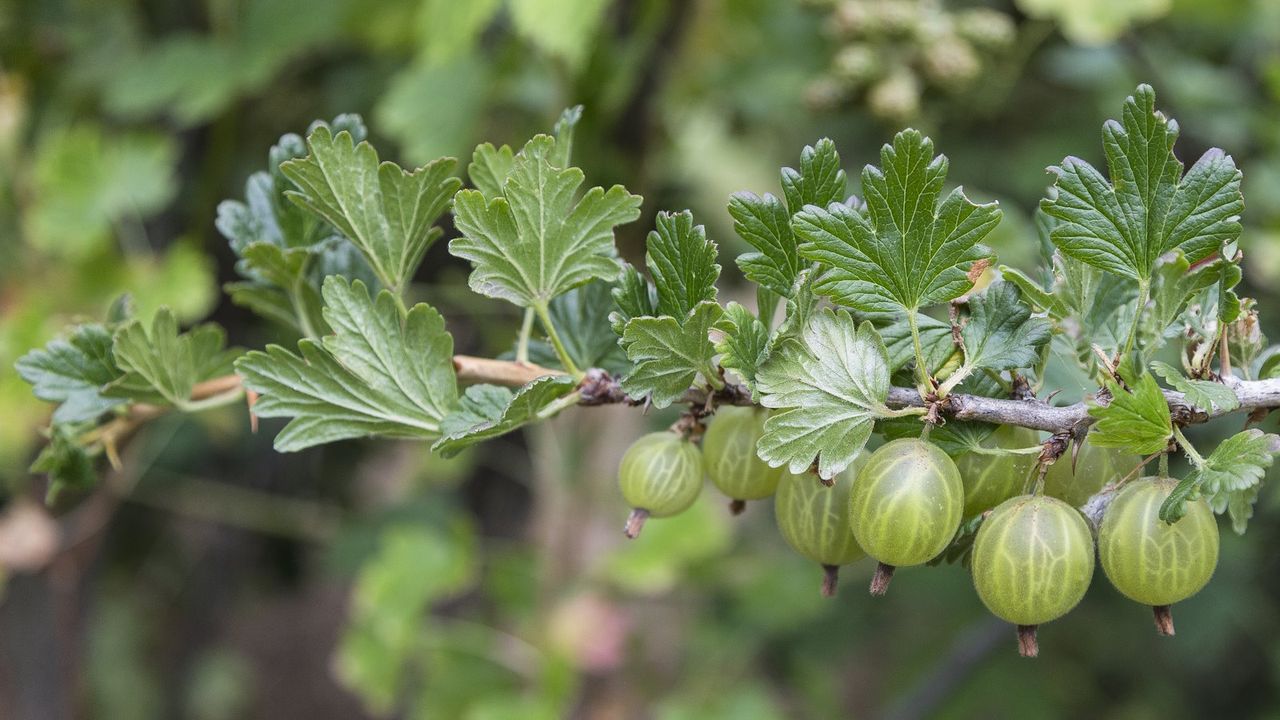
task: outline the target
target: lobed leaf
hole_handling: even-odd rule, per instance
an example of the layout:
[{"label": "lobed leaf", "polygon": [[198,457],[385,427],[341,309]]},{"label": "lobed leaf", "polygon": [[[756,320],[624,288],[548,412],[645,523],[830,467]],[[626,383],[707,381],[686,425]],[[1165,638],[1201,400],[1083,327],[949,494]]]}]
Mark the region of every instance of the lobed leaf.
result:
[{"label": "lobed leaf", "polygon": [[1232,389],[1223,383],[1203,380],[1194,380],[1184,377],[1180,371],[1167,363],[1153,360],[1150,364],[1151,369],[1177,390],[1184,393],[1186,401],[1193,406],[1207,412],[1215,412],[1220,413],[1232,411],[1239,407],[1240,401]]},{"label": "lobed leaf", "polygon": [[969,303],[970,317],[962,332],[966,365],[997,370],[1010,370],[1035,366],[1039,359],[1039,350],[1051,337],[1051,325],[1046,319],[1032,316],[1029,307],[1023,303],[1017,286],[1007,282],[998,282],[989,286],[983,294],[971,296]]},{"label": "lobed leaf", "polygon": [[759,319],[743,306],[731,301],[725,309],[724,316],[716,323],[715,328],[723,333],[714,350],[720,354],[720,366],[736,373],[748,388],[755,392],[755,379],[761,364],[768,356],[770,333]]},{"label": "lobed leaf", "polygon": [[1216,513],[1227,512],[1231,517],[1233,528],[1239,535],[1245,532],[1264,476],[1280,449],[1280,437],[1254,428],[1236,434],[1224,441],[1180,482],[1161,506],[1160,515],[1165,522],[1177,522],[1185,513],[1185,503],[1204,496]]},{"label": "lobed leaf", "polygon": [[659,212],[655,220],[655,229],[648,234],[646,260],[657,294],[657,314],[684,318],[699,302],[715,300],[717,293],[715,283],[720,273],[720,266],[716,264],[717,246],[706,237],[704,226],[694,226],[691,212],[685,211],[680,213]]},{"label": "lobed leaf", "polygon": [[1165,450],[1173,430],[1167,402],[1159,386],[1150,374],[1143,373],[1134,381],[1129,382],[1130,392],[1114,382],[1107,382],[1107,388],[1112,396],[1110,403],[1089,408],[1088,413],[1097,420],[1089,435],[1089,441],[1099,447],[1121,448],[1140,455],[1148,455]]},{"label": "lobed leaf", "polygon": [[648,398],[655,407],[663,408],[682,397],[700,373],[706,378],[718,379],[714,361],[715,348],[708,335],[723,314],[721,306],[712,301],[704,301],[693,308],[687,317],[680,320],[670,316],[648,316],[636,317],[627,322],[620,342],[634,366],[621,382],[622,390],[634,398]]},{"label": "lobed leaf", "polygon": [[121,373],[112,356],[112,332],[103,324],[85,324],[76,327],[66,339],[57,339],[50,342],[42,349],[31,350],[20,358],[15,365],[18,374],[31,385],[35,396],[42,400],[59,404],[53,415],[53,423],[58,424],[92,420],[122,403],[120,399],[103,396],[100,389],[120,377]]},{"label": "lobed leaf", "polygon": [[440,422],[441,437],[431,448],[445,457],[452,457],[465,448],[491,438],[501,436],[537,419],[553,403],[576,390],[577,381],[567,375],[547,375],[531,381],[514,392],[508,388],[485,384],[470,386],[460,399],[459,405]]}]

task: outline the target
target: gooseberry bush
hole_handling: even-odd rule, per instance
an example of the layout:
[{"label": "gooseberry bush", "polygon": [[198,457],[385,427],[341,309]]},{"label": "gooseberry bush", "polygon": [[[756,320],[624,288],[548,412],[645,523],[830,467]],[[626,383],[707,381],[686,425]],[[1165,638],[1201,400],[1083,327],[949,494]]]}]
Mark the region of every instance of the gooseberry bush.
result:
[{"label": "gooseberry bush", "polygon": [[[379,159],[356,115],[316,123],[304,138],[287,134],[268,152],[269,168],[248,178],[244,199],[221,204],[216,223],[239,259],[230,299],[297,333],[297,346],[234,351],[214,324],[183,330],[166,310],[144,324],[124,302],[20,360],[17,368],[39,397],[57,404],[35,471],[48,474],[50,495],[93,485],[99,456],[116,465],[120,444],[152,417],[247,401],[251,418],[289,418],[273,442],[281,453],[369,435],[423,441],[443,457],[574,408],[615,404],[683,410],[673,427],[636,439],[618,468],[620,496],[632,509],[625,532],[643,544],[642,525],[687,510],[709,477],[735,511],[772,495],[780,537],[823,569],[822,591],[835,595],[838,568],[868,556],[877,562],[870,591],[884,595],[895,568],[963,561],[984,604],[1018,629],[1022,654],[1037,654],[1035,627],[1071,611],[1091,583],[1096,556],[1117,591],[1154,610],[1159,631],[1173,634],[1170,606],[1206,587],[1218,559],[1217,513],[1243,534],[1280,438],[1251,427],[1280,405],[1280,353],[1261,336],[1254,301],[1240,296],[1241,175],[1230,156],[1214,148],[1186,169],[1173,153],[1179,126],[1159,111],[1151,87],[1140,86],[1103,130],[1106,173],[1073,156],[1048,169],[1053,179],[1037,215],[1045,267],[1033,276],[999,264],[982,241],[1002,219],[997,203],[973,203],[960,188],[946,190],[948,161],[921,132],[902,130],[862,172],[855,196],[830,139],[803,149],[797,167],[781,170],[781,196],[738,193],[727,201],[736,232],[752,249],[735,262],[756,289],[754,307],[718,300],[718,247],[688,211],[657,213],[642,270],[619,260],[613,229],[640,218],[641,198],[620,187],[589,187],[571,159],[577,108],[519,148],[480,144],[460,181],[456,162],[446,157],[410,171]],[[509,358],[457,356],[445,319],[429,304],[409,302],[410,281],[451,213],[450,253],[471,263],[470,290],[517,305],[525,314]],[[1213,448],[1193,447],[1182,430],[1232,413],[1246,426]],[[1052,391],[1051,377],[1083,377],[1097,389],[1078,397]],[[1181,478],[1170,475],[1170,455],[1186,458]]]}]

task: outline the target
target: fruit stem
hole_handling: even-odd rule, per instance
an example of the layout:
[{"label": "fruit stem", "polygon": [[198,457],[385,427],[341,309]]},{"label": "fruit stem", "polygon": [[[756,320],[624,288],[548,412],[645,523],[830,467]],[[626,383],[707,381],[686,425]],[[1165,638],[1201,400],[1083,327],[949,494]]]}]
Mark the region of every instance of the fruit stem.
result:
[{"label": "fruit stem", "polygon": [[1034,658],[1038,656],[1038,652],[1037,625],[1018,625],[1017,628],[1019,651],[1020,656],[1028,658]]},{"label": "fruit stem", "polygon": [[881,562],[879,562],[873,575],[870,585],[870,594],[874,596],[882,596],[886,594],[896,568],[892,565]]},{"label": "fruit stem", "polygon": [[732,515],[737,516],[743,513],[746,508],[746,502],[741,499],[733,499],[729,504],[729,509]]},{"label": "fruit stem", "polygon": [[628,518],[624,528],[624,534],[630,539],[635,539],[640,533],[644,525],[650,514],[648,510],[644,509],[633,509]]},{"label": "fruit stem", "polygon": [[1159,606],[1153,606],[1153,614],[1156,627],[1159,634],[1163,636],[1175,636],[1174,625],[1170,605],[1161,605]]},{"label": "fruit stem", "polygon": [[828,564],[822,564],[824,575],[821,587],[821,593],[823,597],[829,598],[836,596],[838,582],[839,566]]}]

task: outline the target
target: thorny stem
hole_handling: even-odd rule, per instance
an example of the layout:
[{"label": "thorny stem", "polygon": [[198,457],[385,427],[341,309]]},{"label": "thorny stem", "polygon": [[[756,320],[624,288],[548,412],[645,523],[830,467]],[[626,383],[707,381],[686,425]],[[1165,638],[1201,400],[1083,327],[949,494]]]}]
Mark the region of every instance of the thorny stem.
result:
[{"label": "thorny stem", "polygon": [[533,307],[550,340],[565,371],[576,378],[580,378],[584,375],[576,365],[570,356],[550,318],[547,306],[544,302]]},{"label": "thorny stem", "polygon": [[533,308],[526,308],[518,338],[515,361],[521,364],[525,364],[529,362],[528,348],[535,312]]}]

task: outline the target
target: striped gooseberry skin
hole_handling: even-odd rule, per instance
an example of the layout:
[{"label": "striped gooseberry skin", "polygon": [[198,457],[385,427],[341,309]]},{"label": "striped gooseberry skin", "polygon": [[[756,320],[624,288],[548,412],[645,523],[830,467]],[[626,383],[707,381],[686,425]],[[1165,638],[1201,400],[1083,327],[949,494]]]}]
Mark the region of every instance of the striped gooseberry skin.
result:
[{"label": "striped gooseberry skin", "polygon": [[1086,441],[1080,448],[1073,465],[1071,452],[1066,453],[1050,466],[1045,474],[1044,494],[1061,499],[1073,506],[1079,507],[1107,483],[1117,480],[1131,471],[1139,463],[1139,458],[1127,454],[1119,450],[1098,447]]},{"label": "striped gooseberry skin", "polygon": [[654,517],[666,517],[680,513],[692,505],[700,493],[703,476],[702,454],[697,446],[675,433],[663,431],[644,435],[633,443],[623,456],[619,469],[619,483],[623,496],[631,507],[644,510]]},{"label": "striped gooseberry skin", "polygon": [[924,563],[941,553],[954,537],[962,518],[964,495],[962,480],[954,461],[937,446],[920,439],[906,438],[891,441],[873,452],[859,471],[851,488],[849,509],[850,523],[856,540],[867,554],[884,564],[894,566],[910,566]]},{"label": "striped gooseberry skin", "polygon": [[851,530],[847,511],[850,489],[855,479],[857,463],[838,476],[832,486],[827,486],[810,473],[796,475],[784,471],[779,483],[775,499],[775,518],[780,532],[788,544],[800,554],[823,565],[837,566],[851,563],[867,556],[856,541]]},{"label": "striped gooseberry skin", "polygon": [[1075,508],[1058,499],[1041,495],[1022,495],[1006,501],[993,510],[981,526],[974,542],[971,567],[975,588],[984,605],[995,615],[1006,621],[1023,626],[1035,626],[1061,617],[1075,607],[1088,589],[1094,569],[1093,539],[1085,519]]},{"label": "striped gooseberry skin", "polygon": [[1158,606],[1170,605],[1194,595],[1208,583],[1216,568],[1219,552],[1219,534],[1216,520],[1210,506],[1202,499],[1187,503],[1185,516],[1171,525],[1159,519],[1160,506],[1178,483],[1174,478],[1152,477],[1133,482],[1118,493],[1104,515],[1098,538],[1099,557],[1105,573],[1115,588],[1128,598],[1145,605]]},{"label": "striped gooseberry skin", "polygon": [[[1009,498],[1021,494],[1038,459],[1036,454],[1020,454],[992,455],[970,452],[957,457],[955,461],[961,475],[964,487],[964,502],[963,517],[967,518],[995,507]],[[1034,430],[1013,426],[999,426],[983,444],[988,447],[1011,448],[1021,448],[1033,446],[1039,442],[1039,436]]]},{"label": "striped gooseberry skin", "polygon": [[764,410],[751,407],[723,406],[717,410],[703,437],[702,448],[704,463],[708,477],[727,496],[736,500],[759,500],[774,494],[783,470],[770,467],[756,456],[756,444],[761,434],[767,414]]}]

